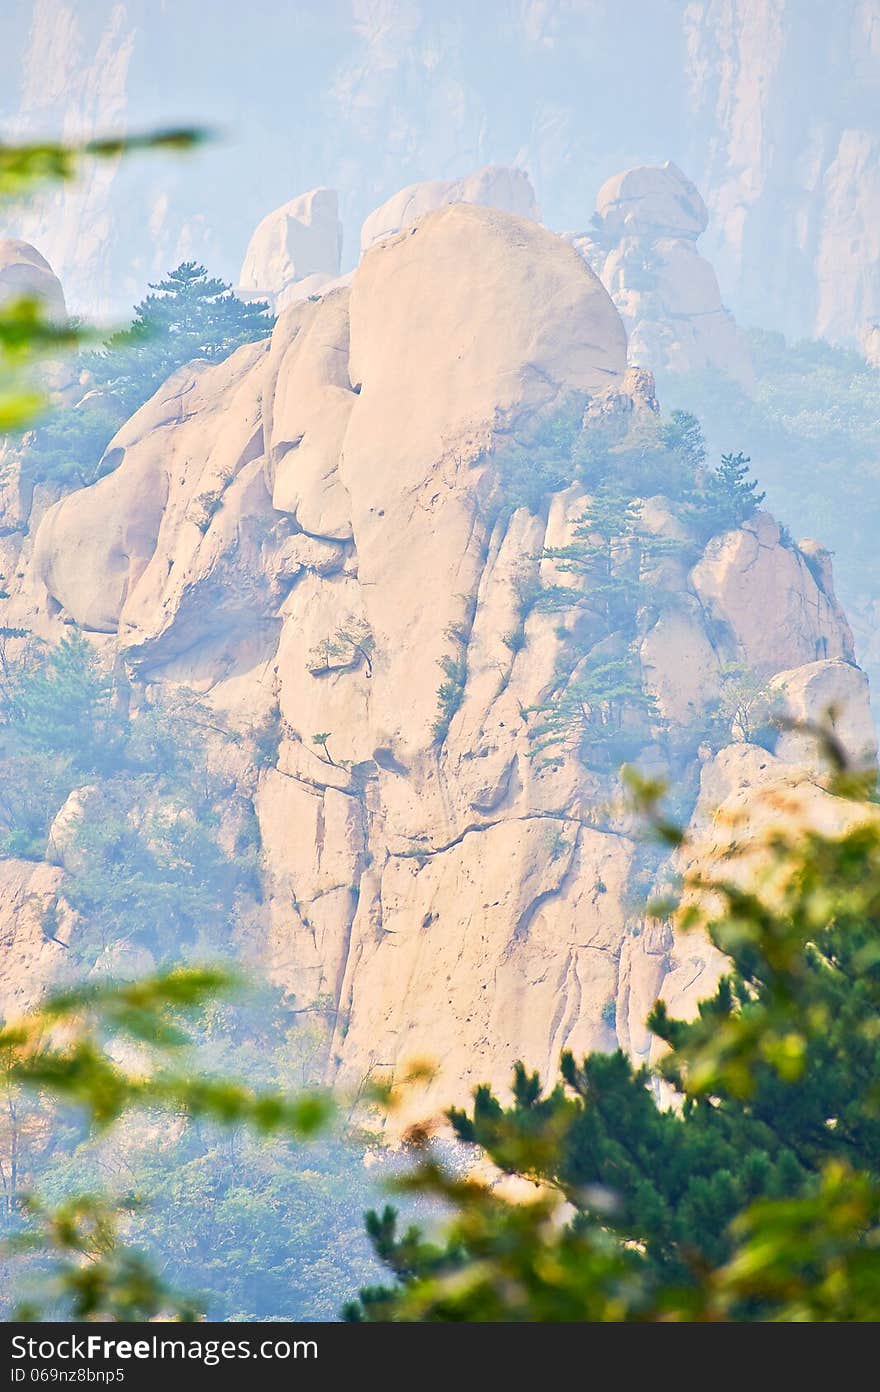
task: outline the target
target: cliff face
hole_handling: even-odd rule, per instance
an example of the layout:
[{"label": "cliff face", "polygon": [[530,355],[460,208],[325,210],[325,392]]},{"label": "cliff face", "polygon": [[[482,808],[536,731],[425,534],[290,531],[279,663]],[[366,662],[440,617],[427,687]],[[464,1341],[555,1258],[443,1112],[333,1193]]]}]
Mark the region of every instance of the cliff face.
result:
[{"label": "cliff face", "polygon": [[707,369],[725,372],[748,391],[755,385],[747,342],[727,309],[723,305],[714,269],[696,248],[696,241],[707,228],[708,214],[698,189],[668,161],[663,166],[635,168],[612,176],[600,189],[590,231],[569,238],[597,272],[620,313],[627,331],[630,364],[655,372],[701,373]]},{"label": "cliff face", "polygon": [[549,226],[582,229],[602,182],[621,168],[674,160],[700,187],[711,215],[705,253],[718,272],[724,300],[742,323],[855,342],[880,319],[877,110],[880,87],[880,8],[877,0],[673,0],[663,5],[641,0],[624,8],[607,0],[503,0],[484,8],[457,0],[440,6],[421,0],[288,12],[270,4],[224,5],[217,22],[205,25],[202,0],[179,0],[173,7],[136,0],[96,0],[87,11],[64,0],[14,0],[4,21],[12,39],[0,56],[7,126],[18,133],[76,132],[193,118],[230,132],[232,138],[184,165],[160,160],[137,174],[103,163],[82,187],[51,196],[14,229],[40,246],[60,272],[76,311],[124,313],[151,280],[188,255],[197,257],[233,283],[251,230],[262,217],[320,179],[341,190],[349,266],[357,257],[357,229],[369,212],[403,185],[440,176],[447,183],[489,162],[528,169]]},{"label": "cliff face", "polygon": [[833,5],[782,0],[703,0],[686,8],[683,23],[694,132],[690,169],[706,194],[713,232],[706,245],[731,302],[742,322],[772,325],[791,335],[811,335],[852,342],[878,317],[880,302],[878,204],[880,197],[880,138],[876,116],[880,91],[880,8],[875,0],[853,0]]},{"label": "cliff face", "polygon": [[[733,662],[777,683],[794,714],[814,717],[835,701],[849,742],[869,755],[872,739],[866,692],[823,552],[795,547],[763,512],[705,542],[682,503],[658,490],[636,501],[638,518],[612,556],[612,575],[639,591],[624,639],[607,624],[602,593],[565,564],[593,502],[586,474],[557,477],[523,503],[511,460],[538,468],[540,425],[572,419],[586,453],[626,439],[652,440],[657,407],[648,374],[627,368],[625,331],[608,293],[572,247],[533,222],[483,206],[446,205],[368,250],[350,285],[289,307],[268,342],[245,346],[219,367],[196,362],[178,372],[121,430],[107,451],[112,470],[96,484],[53,503],[37,498],[27,534],[10,535],[3,623],[56,638],[74,623],[124,662],[136,691],[190,685],[245,732],[275,728],[269,767],[251,760],[240,780],[253,796],[263,847],[264,905],[249,927],[249,950],[300,1006],[329,1001],[328,1075],[349,1084],[424,1057],[440,1066],[430,1099],[445,1102],[485,1079],[503,1086],[514,1058],[552,1072],[561,1050],[622,1045],[643,1056],[650,1046],[642,1021],[659,991],[681,1004],[702,994],[718,964],[701,942],[674,942],[668,927],[643,919],[644,894],[661,870],[622,804],[613,770],[620,751],[696,794],[703,769],[701,816],[750,782],[811,778],[803,748],[720,748],[703,728]],[[51,951],[25,927],[1,938],[6,983],[17,1000],[34,953]],[[630,714],[588,685],[597,672],[625,670],[641,692]],[[540,721],[568,715],[574,738],[541,750]],[[6,874],[43,876],[34,892],[54,894],[60,870],[7,863]],[[595,759],[582,754],[588,727],[601,755]]]}]

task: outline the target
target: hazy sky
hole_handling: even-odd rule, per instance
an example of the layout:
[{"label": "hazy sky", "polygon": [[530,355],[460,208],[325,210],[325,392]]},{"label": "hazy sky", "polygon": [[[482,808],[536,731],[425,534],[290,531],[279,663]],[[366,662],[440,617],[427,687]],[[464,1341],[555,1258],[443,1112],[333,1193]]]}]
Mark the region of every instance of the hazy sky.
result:
[{"label": "hazy sky", "polygon": [[[128,242],[132,288],[147,259],[142,230],[152,219],[153,239],[168,256],[185,243],[233,279],[252,228],[272,207],[320,183],[338,188],[345,227],[344,261],[355,260],[360,222],[373,207],[408,182],[460,176],[485,163],[521,164],[531,172],[547,223],[565,230],[588,225],[597,187],[608,174],[633,163],[686,158],[681,85],[667,79],[681,62],[681,0],[652,0],[633,27],[619,5],[591,0],[311,0],[295,4],[232,0],[123,0],[5,0],[0,49],[0,114],[5,124],[46,133],[195,121],[220,129],[222,141],[184,166],[139,167],[121,176],[110,216],[115,237]],[[126,276],[124,247],[114,275]]]},{"label": "hazy sky", "polygon": [[[178,0],[3,0],[0,16],[0,124],[9,131],[55,134],[193,122],[215,126],[223,137],[193,160],[135,161],[116,174],[99,170],[86,185],[13,227],[38,243],[60,271],[75,309],[123,311],[159,273],[190,255],[234,282],[252,228],[271,209],[318,184],[338,189],[345,228],[344,265],[354,263],[362,218],[400,188],[416,180],[458,177],[490,162],[527,168],[548,225],[562,231],[588,227],[597,190],[608,175],[634,165],[674,160],[702,190],[712,218],[701,247],[715,266],[725,300],[741,320],[803,335],[818,326],[845,338],[865,315],[880,314],[878,115],[880,108],[880,0],[559,0]],[[827,283],[843,265],[847,297]]]}]

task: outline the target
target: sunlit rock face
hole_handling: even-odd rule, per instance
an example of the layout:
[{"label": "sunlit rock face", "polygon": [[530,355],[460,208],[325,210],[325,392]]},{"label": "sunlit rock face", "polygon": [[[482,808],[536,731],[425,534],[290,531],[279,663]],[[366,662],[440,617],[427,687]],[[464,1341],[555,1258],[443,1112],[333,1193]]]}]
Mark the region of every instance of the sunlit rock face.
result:
[{"label": "sunlit rock face", "polygon": [[297,299],[306,298],[339,275],[342,244],[342,228],[338,214],[338,198],[334,189],[318,188],[297,197],[271,212],[259,223],[250,240],[239,275],[237,292],[241,298],[268,300],[272,308],[279,311]]},{"label": "sunlit rock face", "polygon": [[465,178],[449,181],[434,180],[414,184],[401,190],[370,214],[362,225],[360,241],[362,253],[368,250],[374,243],[407,227],[424,214],[453,203],[472,203],[496,208],[539,222],[540,214],[531,181],[525,170],[516,168],[488,167],[476,171]]},{"label": "sunlit rock face", "polygon": [[[604,286],[571,246],[532,220],[475,204],[451,202],[370,246],[348,287],[296,303],[281,314],[270,341],[244,346],[218,367],[196,362],[177,372],[110,442],[107,475],[44,512],[2,618],[52,639],[73,621],[124,662],[135,685],[193,686],[245,732],[275,714],[281,737],[268,765],[248,770],[264,851],[264,905],[251,928],[249,950],[300,1006],[329,1001],[336,1028],[325,1057],[328,1077],[356,1087],[365,1077],[430,1059],[438,1074],[415,1108],[446,1104],[484,1080],[503,1086],[516,1057],[551,1074],[562,1050],[623,1045],[642,1058],[651,1049],[643,1017],[660,990],[687,1007],[711,985],[718,963],[708,948],[643,919],[647,866],[643,840],[609,773],[535,755],[530,715],[557,689],[607,657],[586,604],[564,594],[571,577],[558,562],[591,499],[580,482],[555,488],[538,508],[500,506],[501,462],[515,441],[566,411],[599,437],[633,422],[650,432],[658,410],[649,373],[628,368],[624,325]],[[748,663],[768,680],[778,673],[793,710],[814,713],[826,693],[847,704],[851,728],[864,731],[866,695],[833,591],[827,554],[796,549],[765,513],[701,546],[675,499],[660,494],[643,500],[642,526],[659,541],[649,578],[664,602],[648,609],[637,634],[638,669],[662,719],[681,732],[705,718],[729,664]],[[705,784],[700,825],[712,825],[712,802],[737,792],[740,754],[697,752],[680,777],[697,788],[701,765],[731,769]],[[788,780],[805,777],[802,750],[774,754],[741,746]],[[584,655],[566,675],[559,656],[574,631]],[[438,689],[452,666],[456,698],[440,710]],[[552,611],[523,599],[553,586],[558,601]],[[660,745],[643,750],[648,766],[665,771]]]},{"label": "sunlit rock face", "polygon": [[0,239],[0,305],[21,298],[36,298],[50,318],[61,319],[66,318],[66,306],[61,283],[44,257],[32,245],[17,239]]},{"label": "sunlit rock face", "polygon": [[697,373],[710,369],[724,372],[748,389],[753,385],[754,375],[746,341],[722,301],[714,269],[698,250],[695,242],[707,228],[708,216],[701,194],[676,166],[668,162],[661,166],[635,168],[611,177],[599,191],[591,231],[571,239],[600,276],[621,315],[628,334],[630,363],[657,372]]},{"label": "sunlit rock face", "polygon": [[50,940],[44,931],[44,915],[53,902],[62,876],[61,871],[52,865],[14,858],[0,860],[0,1018],[13,1020],[35,1004],[63,960],[69,925],[57,929],[59,941]]},{"label": "sunlit rock face", "polygon": [[81,135],[150,127],[159,119],[195,119],[221,135],[194,158],[99,163],[80,185],[49,191],[2,229],[38,245],[63,279],[73,311],[119,318],[173,265],[194,257],[234,284],[248,238],[264,213],[320,180],[339,190],[351,265],[357,258],[358,229],[369,213],[401,188],[427,180],[455,181],[482,164],[515,165],[529,171],[548,227],[580,229],[602,183],[618,169],[673,160],[700,188],[711,217],[702,248],[740,325],[779,328],[791,338],[820,335],[855,343],[865,327],[880,319],[880,173],[876,113],[880,99],[880,27],[877,0],[796,3],[792,0],[635,0],[627,6],[559,0],[474,5],[473,0],[409,0],[403,4],[256,7],[216,0],[222,22],[206,26],[204,0],[89,0],[5,0],[0,82],[6,131],[37,136],[60,131]]}]

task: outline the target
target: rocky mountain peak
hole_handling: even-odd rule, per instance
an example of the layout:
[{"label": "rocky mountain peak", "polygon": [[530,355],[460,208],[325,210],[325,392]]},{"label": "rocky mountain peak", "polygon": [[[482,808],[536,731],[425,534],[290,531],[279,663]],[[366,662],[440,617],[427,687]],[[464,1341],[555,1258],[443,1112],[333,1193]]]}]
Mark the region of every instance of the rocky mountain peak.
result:
[{"label": "rocky mountain peak", "polygon": [[[571,246],[533,220],[474,202],[451,201],[372,243],[348,285],[289,305],[268,340],[243,346],[218,366],[198,361],[179,370],[120,430],[108,448],[106,476],[33,512],[28,535],[19,535],[3,624],[54,641],[75,625],[125,670],[135,705],[149,693],[196,690],[244,741],[228,776],[257,813],[262,851],[262,895],[239,928],[250,956],[301,1005],[324,1002],[327,1076],[349,1082],[429,1056],[440,1068],[430,1097],[445,1103],[479,1081],[505,1082],[512,1057],[550,1072],[562,1050],[622,1045],[643,1054],[645,1009],[660,991],[685,1001],[703,993],[718,963],[699,943],[680,943],[642,914],[647,881],[663,873],[620,800],[615,768],[630,758],[674,784],[685,817],[699,795],[700,825],[712,825],[712,804],[742,790],[741,746],[766,780],[815,777],[798,743],[761,744],[761,703],[773,698],[814,719],[830,700],[846,706],[851,729],[866,732],[867,694],[821,548],[794,545],[770,516],[732,494],[711,504],[681,442],[668,433],[647,368],[628,367],[625,326],[606,288]],[[3,989],[21,995],[23,974],[54,951],[18,928],[4,937]],[[12,905],[57,897],[65,866],[12,865]]]}]

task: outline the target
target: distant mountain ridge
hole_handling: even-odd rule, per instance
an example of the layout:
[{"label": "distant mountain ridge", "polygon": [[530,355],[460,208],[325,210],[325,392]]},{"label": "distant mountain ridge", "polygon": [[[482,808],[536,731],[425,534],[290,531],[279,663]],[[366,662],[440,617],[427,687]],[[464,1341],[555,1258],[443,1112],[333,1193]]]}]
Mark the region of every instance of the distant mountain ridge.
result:
[{"label": "distant mountain ridge", "polygon": [[456,179],[485,164],[517,165],[529,171],[549,227],[581,230],[604,180],[621,168],[673,160],[700,187],[711,215],[703,252],[717,271],[724,301],[741,323],[856,344],[880,321],[880,166],[876,112],[880,106],[880,5],[878,1],[742,0],[638,0],[625,8],[606,0],[497,0],[479,7],[462,0],[278,7],[262,1],[205,6],[195,0],[94,0],[85,10],[64,0],[14,0],[2,23],[10,41],[0,49],[4,128],[16,132],[72,132],[187,120],[218,126],[224,141],[189,163],[95,169],[85,187],[52,196],[4,231],[35,243],[58,270],[76,312],[119,315],[168,267],[191,255],[233,282],[253,226],[300,191],[323,183],[339,189],[345,233],[344,268],[357,260],[357,229],[369,212],[406,184],[425,179]]},{"label": "distant mountain ridge", "polygon": [[[810,721],[836,705],[840,736],[861,761],[875,755],[866,686],[821,545],[794,542],[756,502],[735,460],[724,481],[709,477],[687,422],[661,419],[649,372],[627,366],[626,332],[610,296],[576,249],[531,220],[478,204],[446,204],[371,246],[347,285],[290,305],[267,340],[245,345],[217,366],[199,360],[178,370],[110,441],[104,478],[60,497],[45,484],[19,494],[0,542],[6,662],[36,638],[53,643],[78,630],[103,654],[134,714],[189,688],[233,730],[219,843],[233,848],[243,805],[257,825],[259,892],[239,901],[232,946],[323,1023],[325,1076],[355,1088],[374,1075],[429,1059],[437,1066],[430,1105],[462,1099],[478,1081],[504,1086],[516,1057],[550,1075],[561,1051],[623,1046],[640,1058],[652,1047],[644,1017],[657,994],[682,1010],[707,993],[720,966],[712,948],[645,914],[645,897],[676,870],[624,803],[616,769],[625,759],[668,781],[677,808],[716,859],[758,787],[801,799],[824,823],[838,824],[848,809],[825,792],[810,743],[761,731],[763,701]],[[75,945],[81,922],[64,899],[71,831],[102,798],[87,779],[56,813],[44,860],[9,857],[0,864],[6,891],[0,933],[0,1001],[19,1007],[66,964],[62,940]],[[146,969],[154,944],[121,942],[116,968]],[[11,447],[4,462],[12,499],[17,454]]]}]

